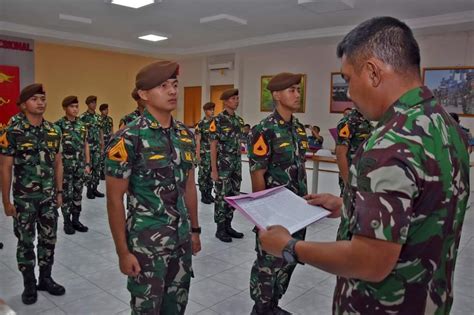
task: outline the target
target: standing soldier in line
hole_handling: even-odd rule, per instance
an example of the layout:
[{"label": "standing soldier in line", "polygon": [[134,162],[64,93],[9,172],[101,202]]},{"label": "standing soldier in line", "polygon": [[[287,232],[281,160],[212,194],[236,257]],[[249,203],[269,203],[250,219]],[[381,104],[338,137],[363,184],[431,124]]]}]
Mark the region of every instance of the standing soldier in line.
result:
[{"label": "standing soldier in line", "polygon": [[82,194],[85,174],[90,174],[90,158],[89,145],[87,141],[87,129],[83,122],[78,119],[79,107],[79,102],[77,96],[67,96],[62,102],[62,106],[65,112],[65,116],[58,120],[55,124],[60,128],[62,133],[63,163],[64,170],[63,191],[63,204],[61,208],[64,220],[64,232],[67,234],[73,234],[77,231],[82,232],[87,232],[88,228],[79,221],[80,214],[82,210]]},{"label": "standing soldier in line", "polygon": [[[51,276],[56,240],[58,209],[62,203],[62,193],[63,173],[61,151],[61,132],[59,128],[43,118],[46,107],[46,97],[42,84],[33,84],[26,87],[21,91],[18,102],[25,116],[24,118],[6,128],[0,138],[0,157],[2,188],[2,200],[6,216],[12,216],[14,223],[14,234],[18,238],[17,255],[18,267],[23,276],[24,284],[24,290],[22,294],[22,300],[24,304],[34,304],[37,299],[37,290],[46,291],[53,295],[61,295],[65,294],[65,289],[54,281]],[[37,287],[34,269],[36,257],[34,250],[35,234],[38,230],[37,257],[40,271],[39,276],[39,283]],[[10,200],[10,191],[12,183],[13,177],[13,205]]]},{"label": "standing soldier in line", "polygon": [[[160,60],[143,68],[136,75],[136,86],[138,93],[147,105],[142,116],[132,122],[119,132],[108,147],[106,163],[107,205],[110,225],[116,248],[122,273],[128,275],[128,289],[131,294],[131,302],[132,314],[159,314],[166,315],[184,314],[188,299],[188,294],[192,273],[192,255],[200,251],[200,230],[197,214],[197,193],[194,179],[195,147],[193,136],[189,129],[182,123],[175,120],[170,113],[176,109],[178,98],[178,63]],[[130,194],[130,205],[126,221],[123,197],[127,190]]]},{"label": "standing soldier in line", "polygon": [[196,140],[196,155],[199,166],[198,182],[201,195],[201,203],[210,204],[214,202],[214,199],[212,195],[213,183],[211,176],[211,168],[209,128],[214,114],[215,105],[213,102],[209,102],[203,105],[205,116],[198,123],[195,130]]},{"label": "standing soldier in line", "polygon": [[[274,112],[252,128],[248,154],[249,158],[252,186],[253,192],[283,185],[299,196],[305,196],[307,192],[307,183],[305,165],[305,154],[308,147],[307,136],[304,127],[293,114],[298,110],[300,103],[300,88],[301,74],[281,73],[272,78],[269,83],[267,89],[271,91],[275,106]],[[251,314],[290,314],[278,306],[279,301],[287,290],[291,276],[296,266],[296,262],[289,262],[284,259],[272,255],[262,250],[260,242],[257,236],[256,241],[257,258],[252,268],[250,280],[250,294],[255,303]],[[301,240],[305,239],[306,229],[303,229],[292,235],[295,239]]]},{"label": "standing soldier in line", "polygon": [[342,196],[344,188],[348,184],[349,169],[353,159],[359,147],[369,136],[372,130],[372,127],[369,121],[355,108],[354,108],[340,120],[337,126],[338,137],[336,143],[336,154],[337,164],[339,168],[340,175],[339,176],[340,196]]},{"label": "standing soldier in line", "polygon": [[[112,135],[113,135],[113,118],[108,115],[109,111],[109,105],[104,103],[99,106],[99,110],[101,114],[101,124],[103,136],[103,141],[104,147],[107,145],[110,140]],[[104,167],[105,157],[103,153],[102,152],[100,163],[100,179],[105,180]]]},{"label": "standing soldier in line", "polygon": [[104,197],[104,194],[98,191],[97,188],[99,184],[100,176],[100,167],[101,153],[103,150],[103,136],[101,124],[101,116],[95,112],[97,104],[97,96],[88,96],[86,99],[87,111],[80,116],[80,120],[86,125],[88,134],[88,140],[90,152],[91,166],[91,173],[86,176],[87,194],[87,199],[93,199],[96,197]]},{"label": "standing soldier in line", "polygon": [[240,141],[244,120],[235,113],[239,103],[239,93],[238,89],[230,89],[223,92],[220,99],[223,100],[224,110],[216,116],[210,125],[211,151],[211,177],[215,182],[215,186],[216,194],[214,219],[217,225],[216,237],[223,242],[231,242],[233,238],[243,238],[243,234],[234,230],[231,226],[233,215],[233,208],[225,202],[224,196],[234,196],[240,194],[240,187],[242,178],[241,171],[241,160]]},{"label": "standing soldier in line", "polygon": [[134,88],[131,93],[132,98],[136,101],[137,105],[137,108],[132,112],[126,115],[120,120],[119,125],[119,129],[123,129],[128,124],[136,119],[142,115],[145,107],[144,101],[140,98],[137,92],[136,88]]}]

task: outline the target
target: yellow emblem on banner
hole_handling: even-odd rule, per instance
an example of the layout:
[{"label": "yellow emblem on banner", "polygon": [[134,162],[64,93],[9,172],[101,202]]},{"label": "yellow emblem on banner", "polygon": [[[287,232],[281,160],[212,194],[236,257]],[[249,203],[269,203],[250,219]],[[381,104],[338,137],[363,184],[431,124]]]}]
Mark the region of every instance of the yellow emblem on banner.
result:
[{"label": "yellow emblem on banner", "polygon": [[108,158],[111,160],[120,162],[124,162],[128,160],[128,154],[125,147],[125,143],[124,138],[121,138],[110,150],[108,153]]},{"label": "yellow emblem on banner", "polygon": [[339,131],[339,136],[343,138],[349,138],[350,136],[350,132],[349,125],[346,123],[343,128]]},{"label": "yellow emblem on banner", "polygon": [[268,152],[268,147],[264,140],[263,135],[261,134],[253,146],[253,153],[257,156],[263,156],[267,154]]},{"label": "yellow emblem on banner", "polygon": [[5,131],[0,137],[0,146],[4,148],[7,148],[9,144],[9,142],[7,138],[7,134]]}]

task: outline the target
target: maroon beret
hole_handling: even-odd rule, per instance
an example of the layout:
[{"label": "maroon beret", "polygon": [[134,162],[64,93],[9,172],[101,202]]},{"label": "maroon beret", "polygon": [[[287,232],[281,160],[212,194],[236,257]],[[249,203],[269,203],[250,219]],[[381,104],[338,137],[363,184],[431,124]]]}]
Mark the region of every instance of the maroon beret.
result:
[{"label": "maroon beret", "polygon": [[19,98],[17,102],[17,106],[25,102],[31,97],[37,94],[45,95],[46,94],[43,88],[43,85],[39,83],[36,83],[29,85],[22,89],[20,93]]},{"label": "maroon beret", "polygon": [[88,96],[85,101],[86,104],[88,105],[93,102],[96,102],[97,100],[97,96],[91,95],[92,96]]},{"label": "maroon beret", "polygon": [[103,105],[102,103],[99,107],[99,111],[104,111],[102,110],[108,109],[109,105],[105,103]]},{"label": "maroon beret", "polygon": [[220,100],[227,100],[231,97],[237,95],[239,95],[239,90],[234,88],[233,89],[229,89],[224,91],[221,95],[220,98]]},{"label": "maroon beret", "polygon": [[179,73],[179,66],[177,62],[171,61],[159,61],[150,64],[144,67],[137,73],[136,78],[135,85],[137,90],[149,90],[161,84],[167,80],[172,78],[176,78]]},{"label": "maroon beret", "polygon": [[62,102],[62,107],[66,107],[72,104],[78,104],[79,102],[77,96],[68,96],[64,98]]},{"label": "maroon beret", "polygon": [[215,103],[211,102],[208,102],[204,104],[203,107],[204,110],[211,110],[215,108]]},{"label": "maroon beret", "polygon": [[296,74],[284,72],[276,75],[269,81],[267,88],[270,92],[284,90],[290,87],[295,84],[299,84],[301,80],[302,76],[302,74]]},{"label": "maroon beret", "polygon": [[141,99],[136,88],[134,88],[131,93],[131,97],[136,101],[139,101]]}]

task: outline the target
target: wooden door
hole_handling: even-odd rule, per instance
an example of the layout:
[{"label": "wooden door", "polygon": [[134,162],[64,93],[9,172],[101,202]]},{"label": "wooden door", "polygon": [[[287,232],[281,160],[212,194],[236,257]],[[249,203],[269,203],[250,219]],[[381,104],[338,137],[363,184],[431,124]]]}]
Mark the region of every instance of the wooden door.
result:
[{"label": "wooden door", "polygon": [[195,87],[184,87],[184,124],[190,127],[194,127],[195,124],[200,120],[201,116],[201,95],[202,91],[200,85]]},{"label": "wooden door", "polygon": [[235,86],[233,85],[215,85],[210,87],[210,89],[211,101],[215,103],[216,104],[215,111],[215,116],[223,110],[223,102],[220,98],[221,94],[226,90],[231,89]]}]

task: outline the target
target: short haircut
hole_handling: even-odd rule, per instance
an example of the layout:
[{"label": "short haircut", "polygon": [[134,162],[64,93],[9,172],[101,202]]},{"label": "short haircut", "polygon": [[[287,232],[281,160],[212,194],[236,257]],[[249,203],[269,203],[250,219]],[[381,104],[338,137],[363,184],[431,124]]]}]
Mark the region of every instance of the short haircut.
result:
[{"label": "short haircut", "polygon": [[244,127],[246,127],[250,128],[252,126],[249,124],[245,124]]},{"label": "short haircut", "polygon": [[108,109],[109,105],[105,103],[103,104],[101,104],[99,108],[99,111],[102,111]]},{"label": "short haircut", "polygon": [[314,127],[313,125],[313,129],[316,129],[318,133],[319,131],[320,133],[320,127],[315,125]]},{"label": "short haircut", "polygon": [[342,41],[337,45],[337,57],[341,58],[344,56],[353,64],[358,72],[363,61],[375,57],[392,66],[396,72],[403,73],[409,70],[420,70],[420,53],[418,44],[411,30],[406,24],[395,18],[391,17],[375,17],[360,24],[346,35]]}]

